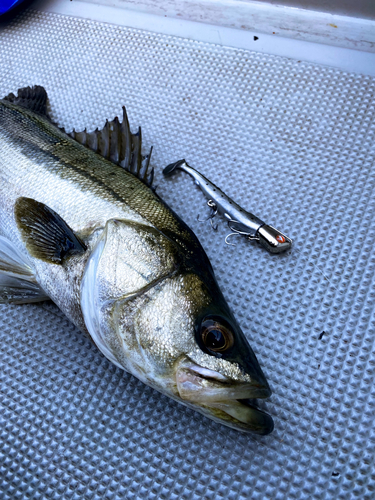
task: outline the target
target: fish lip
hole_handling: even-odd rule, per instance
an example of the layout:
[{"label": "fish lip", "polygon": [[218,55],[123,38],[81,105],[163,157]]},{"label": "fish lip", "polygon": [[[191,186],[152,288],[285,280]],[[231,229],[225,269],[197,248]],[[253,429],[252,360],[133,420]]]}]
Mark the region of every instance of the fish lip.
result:
[{"label": "fish lip", "polygon": [[[226,424],[231,427],[241,431],[255,433],[264,436],[270,434],[274,428],[274,423],[272,417],[264,411],[258,408],[255,404],[245,400],[236,400],[233,412],[229,405],[212,404],[212,408],[223,412],[225,417],[228,415],[233,417],[233,422],[227,421]],[[244,419],[238,418],[238,414],[242,414],[244,408],[247,415]]]},{"label": "fish lip", "polygon": [[[234,381],[218,372],[201,366],[191,361],[185,362],[177,369],[177,377],[183,370],[186,375],[192,374],[193,376],[212,383],[217,389],[221,388],[225,391],[228,387],[232,388],[233,395],[237,392],[239,393],[239,397],[226,397],[225,400],[265,399],[271,396],[272,392],[267,382],[266,381],[267,386],[254,380],[250,383],[232,382]],[[219,398],[218,401],[221,401],[225,399]]]},{"label": "fish lip", "polygon": [[253,383],[236,383],[218,372],[203,367],[186,359],[178,368],[176,374],[177,390],[182,401],[188,402],[212,419],[235,429],[247,432],[251,432],[261,435],[266,435],[272,432],[274,426],[272,417],[255,406],[254,401],[249,400],[268,398],[271,394],[270,386]]}]

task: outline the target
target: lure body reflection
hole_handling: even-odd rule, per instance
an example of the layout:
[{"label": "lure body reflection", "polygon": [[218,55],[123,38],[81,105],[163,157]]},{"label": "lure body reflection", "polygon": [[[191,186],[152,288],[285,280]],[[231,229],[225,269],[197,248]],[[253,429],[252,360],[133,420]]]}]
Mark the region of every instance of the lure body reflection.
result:
[{"label": "lure body reflection", "polygon": [[169,176],[177,169],[183,170],[193,177],[196,183],[200,188],[208,199],[208,205],[213,211],[213,216],[217,213],[225,217],[231,230],[236,234],[242,235],[253,241],[256,241],[270,252],[275,254],[284,252],[291,248],[292,244],[292,240],[282,233],[253,214],[245,210],[229,197],[224,192],[195,169],[187,164],[185,160],[181,160],[167,166],[163,171],[164,175]]}]

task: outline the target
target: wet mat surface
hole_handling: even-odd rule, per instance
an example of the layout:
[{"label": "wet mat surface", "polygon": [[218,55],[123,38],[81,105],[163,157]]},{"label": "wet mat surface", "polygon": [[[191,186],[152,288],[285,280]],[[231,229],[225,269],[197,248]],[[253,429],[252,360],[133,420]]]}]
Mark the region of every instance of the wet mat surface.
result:
[{"label": "wet mat surface", "polygon": [[[153,143],[157,192],[193,228],[208,253],[224,293],[258,357],[274,392],[266,407],[276,420],[273,435],[257,438],[221,426],[155,392],[107,361],[53,304],[0,306],[0,489],[2,498],[131,499],[227,499],[374,498],[375,328],[374,186],[375,128],[374,79],[301,62],[51,14],[33,12],[0,31],[0,95],[4,95],[23,86],[40,84],[48,90],[53,118],[69,130],[100,127],[126,104],[132,129],[142,124],[145,151]],[[234,248],[223,243],[228,230],[222,221],[217,232],[195,219],[207,213],[204,196],[184,173],[163,180],[161,168],[183,157],[241,204],[292,237],[296,246],[288,255],[274,256],[242,239],[233,238]]]}]

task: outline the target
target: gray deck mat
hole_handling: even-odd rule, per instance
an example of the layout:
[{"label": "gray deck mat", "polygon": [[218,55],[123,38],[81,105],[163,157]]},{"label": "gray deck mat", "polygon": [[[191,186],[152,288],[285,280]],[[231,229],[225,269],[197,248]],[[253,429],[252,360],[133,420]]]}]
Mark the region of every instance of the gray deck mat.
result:
[{"label": "gray deck mat", "polygon": [[[245,435],[215,423],[156,392],[108,362],[53,304],[0,307],[0,483],[1,499],[95,499],[291,499],[374,498],[375,326],[374,173],[374,79],[302,62],[52,14],[30,12],[0,32],[0,95],[34,84],[44,85],[49,93],[52,117],[68,129],[94,129],[121,112],[121,105],[126,104],[133,131],[141,123],[146,150],[153,143],[158,192],[195,231],[211,259],[221,287],[267,374],[274,395],[266,406],[275,419],[274,434],[261,438]],[[222,221],[217,232],[195,218],[207,212],[203,196],[187,175],[180,174],[168,181],[161,176],[162,166],[184,157],[237,201],[292,237],[296,247],[287,255],[274,256],[238,237],[233,248],[223,242],[228,230]]]}]

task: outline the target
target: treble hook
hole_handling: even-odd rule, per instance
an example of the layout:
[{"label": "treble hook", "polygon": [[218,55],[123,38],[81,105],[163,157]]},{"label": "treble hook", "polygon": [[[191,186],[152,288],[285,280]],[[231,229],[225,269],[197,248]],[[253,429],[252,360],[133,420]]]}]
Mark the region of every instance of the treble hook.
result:
[{"label": "treble hook", "polygon": [[250,241],[258,241],[259,243],[260,238],[247,232],[241,231],[233,227],[231,224],[235,223],[239,224],[239,222],[235,220],[231,219],[228,222],[228,227],[231,229],[232,233],[228,234],[225,239],[225,244],[232,246],[236,246],[233,244],[228,242],[228,238],[233,235],[237,235],[244,236]]},{"label": "treble hook", "polygon": [[234,235],[238,235],[238,233],[232,232],[233,233],[229,233],[225,238],[225,243],[230,246],[235,246],[234,244],[230,243],[227,241],[230,236]]},{"label": "treble hook", "polygon": [[209,220],[210,220],[211,225],[212,229],[216,231],[218,228],[218,224],[214,225],[213,223],[213,219],[217,214],[218,213],[217,206],[214,201],[210,199],[210,200],[207,201],[207,205],[209,206],[211,210],[211,214],[209,215],[207,219],[202,220],[199,218],[199,214],[198,213],[197,220],[200,222],[205,222]]}]

